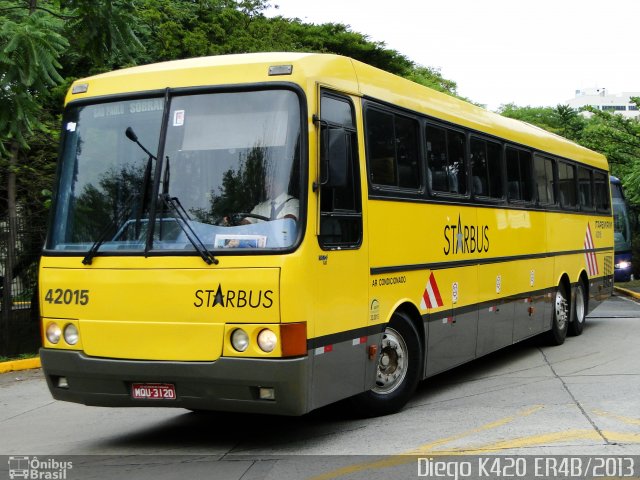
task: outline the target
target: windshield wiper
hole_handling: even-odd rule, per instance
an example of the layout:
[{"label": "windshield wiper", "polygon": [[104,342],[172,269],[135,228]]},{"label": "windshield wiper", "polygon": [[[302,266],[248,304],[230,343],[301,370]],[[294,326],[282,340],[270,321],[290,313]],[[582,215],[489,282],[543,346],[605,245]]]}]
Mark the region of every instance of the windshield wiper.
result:
[{"label": "windshield wiper", "polygon": [[177,197],[172,197],[167,193],[163,193],[159,196],[163,202],[174,215],[172,215],[189,241],[205,262],[209,265],[213,264],[217,265],[219,262],[207,248],[191,226],[189,222],[190,218]]},{"label": "windshield wiper", "polygon": [[149,188],[151,185],[151,181],[152,159],[157,161],[157,157],[153,154],[139,142],[137,135],[131,127],[127,127],[125,134],[128,138],[139,146],[148,156],[147,162],[143,178],[142,187],[142,200],[136,214],[135,223],[135,238],[138,238],[140,233],[141,221],[144,211],[148,208],[151,195],[150,196]]}]

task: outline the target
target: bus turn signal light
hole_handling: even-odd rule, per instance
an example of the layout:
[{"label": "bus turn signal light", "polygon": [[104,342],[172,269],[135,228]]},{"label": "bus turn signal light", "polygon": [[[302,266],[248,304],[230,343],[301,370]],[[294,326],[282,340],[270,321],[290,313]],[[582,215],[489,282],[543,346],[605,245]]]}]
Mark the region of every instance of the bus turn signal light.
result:
[{"label": "bus turn signal light", "polygon": [[282,357],[302,356],[307,354],[307,344],[306,323],[292,323],[290,324],[283,324],[280,326],[280,330],[282,342]]},{"label": "bus turn signal light", "polygon": [[369,360],[373,360],[376,359],[378,350],[378,346],[376,345],[370,345],[368,348],[368,354]]}]

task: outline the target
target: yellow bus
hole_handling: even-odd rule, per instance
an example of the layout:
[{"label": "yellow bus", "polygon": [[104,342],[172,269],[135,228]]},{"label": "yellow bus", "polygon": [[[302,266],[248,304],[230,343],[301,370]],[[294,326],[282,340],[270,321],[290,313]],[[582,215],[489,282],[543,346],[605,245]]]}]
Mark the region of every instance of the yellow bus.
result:
[{"label": "yellow bus", "polygon": [[348,58],[327,54],[265,53],[191,59],[130,68],[75,81],[66,99],[60,157],[49,233],[40,266],[40,298],[43,334],[42,363],[50,391],[56,399],[102,406],[145,406],[298,415],[349,397],[364,415],[388,414],[403,407],[419,381],[526,338],[543,333],[555,345],[582,332],[587,312],[612,293],[613,235],[607,160],[602,156],[535,127],[506,118]]}]

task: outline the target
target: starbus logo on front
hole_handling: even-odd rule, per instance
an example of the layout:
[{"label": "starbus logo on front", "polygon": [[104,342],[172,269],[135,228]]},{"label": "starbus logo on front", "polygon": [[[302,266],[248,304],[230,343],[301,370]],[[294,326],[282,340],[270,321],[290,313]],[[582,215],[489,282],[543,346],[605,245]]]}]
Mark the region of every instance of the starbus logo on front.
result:
[{"label": "starbus logo on front", "polygon": [[31,458],[27,456],[10,456],[8,460],[9,470],[9,478],[12,480],[20,478],[38,480],[67,480],[67,471],[73,468],[72,461],[60,461],[55,459],[49,458],[45,460],[41,460],[36,457]]},{"label": "starbus logo on front", "polygon": [[233,308],[237,309],[244,308],[263,308],[267,309],[272,307],[274,301],[273,296],[273,290],[264,290],[224,289],[220,283],[216,289],[199,289],[195,291],[195,300],[193,304],[196,308],[207,307],[212,308],[218,306],[222,308]]}]

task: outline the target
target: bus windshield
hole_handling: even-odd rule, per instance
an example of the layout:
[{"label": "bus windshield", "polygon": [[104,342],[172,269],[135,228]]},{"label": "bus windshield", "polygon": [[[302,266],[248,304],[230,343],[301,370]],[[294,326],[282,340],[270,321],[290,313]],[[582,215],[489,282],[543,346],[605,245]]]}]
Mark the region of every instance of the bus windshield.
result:
[{"label": "bus windshield", "polygon": [[53,217],[47,249],[76,253],[116,251],[144,252],[156,250],[196,251],[200,243],[206,250],[251,249],[260,250],[290,248],[295,242],[298,234],[296,226],[300,223],[300,187],[302,183],[300,163],[301,120],[298,96],[288,89],[175,95],[167,101],[163,98],[151,98],[72,106],[67,110],[63,124],[64,137]]},{"label": "bus windshield", "polygon": [[622,201],[617,201],[614,197],[613,206],[614,228],[614,243],[615,241],[614,249],[618,251],[631,250],[631,229],[629,223],[629,218],[626,204]]}]

